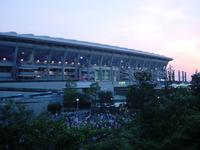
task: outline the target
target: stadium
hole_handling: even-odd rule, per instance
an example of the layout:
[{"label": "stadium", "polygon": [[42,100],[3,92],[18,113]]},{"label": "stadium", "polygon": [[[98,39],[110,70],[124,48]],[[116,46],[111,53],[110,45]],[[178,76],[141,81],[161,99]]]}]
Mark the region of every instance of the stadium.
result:
[{"label": "stadium", "polygon": [[64,81],[68,79],[79,81],[109,81],[113,82],[126,81],[134,81],[133,75],[134,71],[143,70],[147,70],[153,73],[154,80],[160,81],[164,78],[166,74],[165,70],[168,63],[172,59],[167,57],[151,53],[136,50],[100,44],[71,40],[60,38],[53,38],[46,36],[35,36],[31,34],[18,34],[14,32],[7,33],[0,33],[0,81]]}]

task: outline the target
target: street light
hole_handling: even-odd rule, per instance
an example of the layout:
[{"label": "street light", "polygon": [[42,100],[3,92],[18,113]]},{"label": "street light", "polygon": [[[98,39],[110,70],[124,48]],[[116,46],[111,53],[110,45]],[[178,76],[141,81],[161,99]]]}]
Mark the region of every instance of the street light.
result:
[{"label": "street light", "polygon": [[76,98],[77,106],[77,112],[79,109],[79,98]]}]

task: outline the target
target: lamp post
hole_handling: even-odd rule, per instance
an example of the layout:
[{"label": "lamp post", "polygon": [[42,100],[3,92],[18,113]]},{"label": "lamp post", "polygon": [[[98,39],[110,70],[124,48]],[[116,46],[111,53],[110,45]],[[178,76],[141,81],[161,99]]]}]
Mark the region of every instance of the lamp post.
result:
[{"label": "lamp post", "polygon": [[79,98],[76,98],[77,106],[77,112],[79,109]]}]

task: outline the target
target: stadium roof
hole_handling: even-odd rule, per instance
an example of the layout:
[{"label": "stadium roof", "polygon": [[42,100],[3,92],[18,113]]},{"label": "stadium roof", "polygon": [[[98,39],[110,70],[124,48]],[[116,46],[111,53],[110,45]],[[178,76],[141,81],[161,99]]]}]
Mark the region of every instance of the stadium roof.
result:
[{"label": "stadium roof", "polygon": [[26,40],[38,42],[42,42],[47,43],[64,45],[73,46],[84,47],[98,49],[109,50],[118,52],[122,52],[134,54],[139,55],[148,56],[152,57],[169,61],[173,60],[174,59],[165,56],[143,51],[133,49],[125,48],[114,46],[104,44],[94,43],[83,41],[74,40],[61,38],[57,38],[46,36],[36,36],[32,34],[18,34],[15,32],[0,32],[0,38],[18,39],[22,40]]}]

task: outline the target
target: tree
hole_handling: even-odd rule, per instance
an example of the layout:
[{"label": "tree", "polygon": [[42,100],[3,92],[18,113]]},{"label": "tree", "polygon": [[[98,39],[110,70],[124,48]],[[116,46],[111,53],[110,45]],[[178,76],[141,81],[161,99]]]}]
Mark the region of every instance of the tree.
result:
[{"label": "tree", "polygon": [[65,88],[66,87],[64,90],[63,105],[64,107],[71,108],[76,108],[76,99],[77,99],[79,94],[77,90],[76,91],[76,86],[77,86],[75,81],[71,80],[72,79],[67,79],[66,82]]},{"label": "tree", "polygon": [[100,87],[98,82],[95,82],[90,84],[90,88],[89,88],[84,91],[86,96],[90,101],[92,105],[92,107],[96,106],[98,95],[98,94],[100,91],[101,87]]},{"label": "tree", "polygon": [[63,97],[64,100],[63,105],[64,103],[64,107],[71,108],[75,108],[76,106],[76,100],[78,97],[78,92],[74,89],[65,89],[64,92],[64,99]]},{"label": "tree", "polygon": [[71,89],[76,87],[77,85],[75,81],[70,79],[68,79],[67,78],[66,83],[65,85],[66,89]]},{"label": "tree", "polygon": [[61,102],[56,102],[48,104],[48,108],[47,108],[49,112],[53,113],[51,114],[59,113],[60,112],[62,107],[60,103]]},{"label": "tree", "polygon": [[20,149],[20,146],[22,149],[21,143],[23,143],[24,137],[26,134],[27,129],[29,129],[27,125],[31,120],[31,116],[32,116],[31,112],[27,111],[25,107],[21,104],[14,103],[13,101],[9,101],[3,104],[4,103],[2,103],[0,111],[0,149]]},{"label": "tree", "polygon": [[200,96],[200,73],[195,73],[197,74],[192,75],[192,78],[191,85],[192,83],[191,87],[194,94]]},{"label": "tree", "polygon": [[137,81],[137,83],[138,84],[129,86],[129,89],[126,95],[127,101],[127,105],[129,108],[130,109],[135,109],[139,110],[143,108],[144,105],[156,99],[156,95],[154,87],[156,86],[151,82],[151,74],[148,72],[136,72],[135,74],[135,78]]},{"label": "tree", "polygon": [[77,103],[76,99],[79,99],[79,108],[89,108],[91,103],[92,102],[88,101],[87,96],[86,96],[82,93],[81,93],[74,89],[65,89],[64,94],[64,107],[69,108],[75,108],[77,107]]},{"label": "tree", "polygon": [[81,141],[82,133],[80,133],[74,129],[68,129],[65,124],[65,120],[56,121],[52,121],[50,116],[42,114],[38,116],[26,115],[30,113],[20,104],[18,104],[11,102],[2,106],[1,105],[0,114],[0,149],[21,149],[23,150],[28,149],[33,150],[38,149],[36,150],[51,149],[79,149]]},{"label": "tree", "polygon": [[98,93],[99,101],[102,107],[104,104],[110,104],[108,105],[113,104],[113,100],[111,99],[113,99],[112,92],[110,91],[102,91]]},{"label": "tree", "polygon": [[10,125],[18,123],[18,124],[23,123],[28,121],[30,116],[31,116],[31,112],[26,109],[24,105],[15,103],[12,101],[7,100],[7,102],[2,105],[4,106],[1,106],[0,111],[0,124],[4,126],[4,125],[6,126],[10,126]]}]

